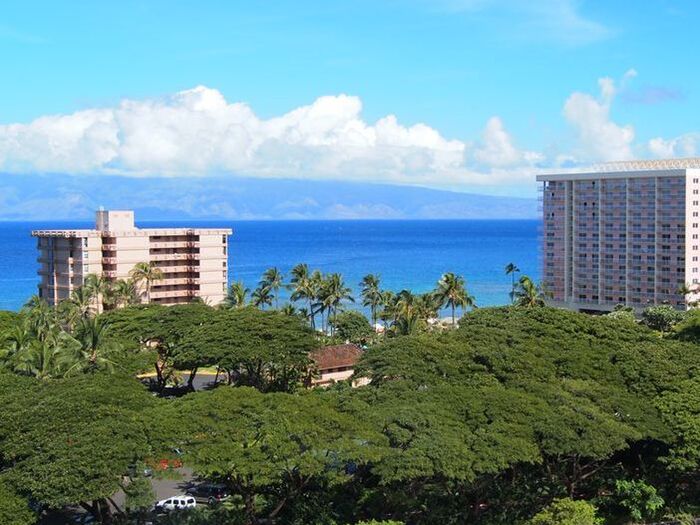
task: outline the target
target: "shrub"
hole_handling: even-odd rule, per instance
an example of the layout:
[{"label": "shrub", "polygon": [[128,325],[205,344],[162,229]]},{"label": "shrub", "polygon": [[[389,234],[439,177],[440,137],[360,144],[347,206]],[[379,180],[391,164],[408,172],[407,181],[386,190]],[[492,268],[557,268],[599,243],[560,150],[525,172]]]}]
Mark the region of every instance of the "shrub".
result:
[{"label": "shrub", "polygon": [[685,318],[685,312],[678,310],[669,305],[658,305],[648,307],[643,311],[642,318],[643,323],[652,329],[664,332],[668,332],[677,324]]},{"label": "shrub", "polygon": [[629,512],[630,517],[636,521],[640,521],[649,518],[653,518],[664,505],[664,501],[662,497],[658,495],[656,488],[641,480],[618,480],[616,483],[616,492],[619,499],[619,504]]},{"label": "shrub", "polygon": [[599,525],[603,523],[602,519],[596,516],[596,507],[585,501],[575,501],[569,498],[556,500],[531,519],[527,525]]}]

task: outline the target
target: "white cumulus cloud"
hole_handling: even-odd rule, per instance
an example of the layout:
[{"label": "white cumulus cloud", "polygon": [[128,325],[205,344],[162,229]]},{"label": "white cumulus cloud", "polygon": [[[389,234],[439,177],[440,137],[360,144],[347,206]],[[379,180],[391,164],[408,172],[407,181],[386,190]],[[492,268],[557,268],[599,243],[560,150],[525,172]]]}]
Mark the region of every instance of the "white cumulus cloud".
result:
[{"label": "white cumulus cloud", "polygon": [[625,160],[633,158],[632,146],[635,135],[634,128],[630,125],[621,126],[611,120],[610,115],[611,106],[616,94],[615,82],[610,78],[601,78],[598,82],[600,90],[600,95],[595,97],[587,93],[575,92],[567,100],[564,106],[564,116],[577,133],[579,156],[586,161],[598,161]]},{"label": "white cumulus cloud", "polygon": [[[502,170],[531,164],[536,154],[517,150],[499,118],[489,120],[474,157],[478,160],[478,170],[465,164],[469,143],[446,138],[427,124],[402,125],[394,115],[386,116],[371,124],[361,118],[362,104],[359,98],[346,95],[320,97],[310,104],[273,118],[262,119],[245,103],[227,101],[219,90],[198,86],[163,99],[151,100],[125,100],[113,108],[89,109],[66,115],[45,116],[26,124],[0,125],[0,171],[8,173],[60,172],[64,173],[119,174],[135,176],[198,176],[227,173],[246,176],[384,181],[407,184],[456,187],[467,184],[493,184],[495,180],[522,179],[522,173]],[[497,168],[501,171],[492,178],[489,171]]]},{"label": "white cumulus cloud", "polygon": [[698,154],[698,147],[700,144],[700,133],[688,133],[672,139],[666,139],[659,137],[651,139],[648,144],[649,152],[654,156],[659,158],[686,157],[694,156]]},{"label": "white cumulus cloud", "polygon": [[513,139],[506,129],[502,121],[499,117],[492,117],[488,121],[481,137],[481,142],[474,151],[473,156],[479,163],[498,168],[534,163],[543,159],[542,155],[536,152],[524,151],[517,149],[513,143]]}]

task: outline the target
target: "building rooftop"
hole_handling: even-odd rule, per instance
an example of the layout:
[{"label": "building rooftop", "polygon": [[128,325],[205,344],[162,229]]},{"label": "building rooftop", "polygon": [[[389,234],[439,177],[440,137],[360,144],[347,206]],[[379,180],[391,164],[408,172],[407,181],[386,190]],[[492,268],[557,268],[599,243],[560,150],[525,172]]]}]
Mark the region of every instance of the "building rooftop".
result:
[{"label": "building rooftop", "polygon": [[311,352],[310,356],[315,363],[320,371],[336,368],[352,367],[357,363],[363,352],[361,348],[354,344],[343,344],[339,345],[327,346]]},{"label": "building rooftop", "polygon": [[576,180],[599,179],[603,175],[608,178],[653,177],[680,176],[684,175],[686,170],[693,169],[700,169],[700,157],[647,160],[637,160],[606,162],[597,164],[583,168],[567,169],[538,174],[536,178],[539,181]]},{"label": "building rooftop", "polygon": [[120,237],[129,236],[185,235],[212,234],[230,235],[233,231],[229,228],[136,228],[134,221],[134,212],[130,210],[98,210],[96,214],[95,229],[39,230],[32,231],[32,236],[39,237],[100,237],[112,233],[118,233]]}]

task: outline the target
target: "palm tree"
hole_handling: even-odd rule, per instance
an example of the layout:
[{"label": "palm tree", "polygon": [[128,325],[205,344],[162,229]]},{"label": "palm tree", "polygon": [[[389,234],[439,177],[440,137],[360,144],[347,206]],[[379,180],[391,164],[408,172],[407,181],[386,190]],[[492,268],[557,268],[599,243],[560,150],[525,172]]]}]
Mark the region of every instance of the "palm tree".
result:
[{"label": "palm tree", "polygon": [[309,318],[312,328],[315,328],[315,316],[312,315],[313,309],[313,303],[316,298],[317,288],[309,272],[308,264],[300,263],[295,266],[291,271],[291,287],[292,293],[290,297],[291,301],[306,300],[308,304],[307,314]]},{"label": "palm tree", "polygon": [[544,306],[547,294],[543,287],[535,284],[528,276],[524,275],[518,280],[518,285],[515,290],[515,303],[517,306],[529,308]]},{"label": "palm tree", "polygon": [[416,296],[415,307],[419,318],[426,321],[432,318],[438,317],[439,311],[442,305],[439,298],[435,292],[428,292]]},{"label": "palm tree", "polygon": [[60,331],[60,323],[55,309],[51,308],[45,300],[35,295],[23,306],[22,311],[26,316],[28,324],[27,325],[28,329],[33,336],[42,341],[54,339]]},{"label": "palm tree", "polygon": [[322,300],[322,291],[325,281],[323,274],[318,270],[314,270],[309,277],[309,293],[312,300],[310,311],[313,326],[315,327],[315,317],[317,313],[321,313],[321,324],[323,330],[324,328],[324,315],[325,307]]},{"label": "palm tree", "polygon": [[61,348],[46,341],[34,340],[24,351],[17,355],[13,368],[15,372],[44,380],[62,376],[62,352]]},{"label": "palm tree", "polygon": [[102,318],[96,317],[82,319],[76,329],[75,334],[75,338],[79,343],[72,366],[67,368],[65,374],[80,372],[91,372],[103,369],[112,370],[114,363],[110,358],[116,349],[115,345],[109,342],[106,336],[109,329],[109,324]]},{"label": "palm tree", "polygon": [[291,317],[296,315],[298,313],[296,308],[295,308],[293,304],[289,303],[286,303],[280,311],[283,314]]},{"label": "palm tree", "polygon": [[81,319],[94,315],[94,297],[89,287],[81,286],[72,291],[69,298],[60,302],[56,310],[63,323],[68,329],[72,330],[76,323]]},{"label": "palm tree", "polygon": [[245,305],[247,296],[250,291],[241,280],[231,284],[228,289],[227,295],[224,301],[225,308],[241,308]]},{"label": "palm tree", "polygon": [[510,294],[511,302],[514,302],[515,298],[515,285],[516,287],[515,278],[515,274],[520,272],[520,269],[512,262],[505,266],[505,275],[511,275],[512,285]]},{"label": "palm tree", "polygon": [[273,267],[266,270],[263,274],[259,285],[262,287],[267,287],[274,297],[275,303],[275,308],[278,309],[279,305],[279,291],[283,286],[284,277],[277,267]]},{"label": "palm tree", "polygon": [[331,336],[334,335],[334,328],[338,309],[342,307],[342,303],[345,301],[355,302],[351,294],[352,290],[346,285],[341,274],[337,273],[333,273],[328,276],[322,287],[322,296],[321,300],[322,304],[328,311],[328,316],[333,315],[333,322],[331,325]]},{"label": "palm tree", "polygon": [[17,357],[21,355],[30,345],[34,339],[23,322],[14,326],[5,336],[2,342],[3,346],[0,350],[0,361],[5,367],[12,369],[16,361]]},{"label": "palm tree", "polygon": [[381,292],[382,301],[380,306],[381,308],[378,312],[378,317],[384,321],[390,323],[394,323],[396,320],[396,305],[397,297],[395,293],[389,290],[386,290]]},{"label": "palm tree", "polygon": [[109,294],[111,287],[111,281],[104,277],[94,274],[90,274],[85,277],[82,287],[86,289],[87,294],[92,296],[95,306],[95,312],[99,312],[101,307],[105,303],[104,298]]},{"label": "palm tree", "polygon": [[75,363],[76,350],[80,345],[74,338],[65,332],[60,331],[54,337],[46,339],[33,339],[15,355],[11,363],[12,369],[17,373],[32,376],[41,380],[63,377],[68,369]]},{"label": "palm tree", "polygon": [[146,303],[150,303],[150,296],[151,286],[153,282],[163,279],[163,272],[152,263],[140,262],[135,265],[129,273],[129,275],[136,285],[139,286],[144,285],[145,289],[145,293]]},{"label": "palm tree", "polygon": [[403,335],[407,335],[416,331],[418,327],[420,319],[418,299],[410,290],[403,289],[397,294],[392,296],[389,308],[393,317],[392,329],[396,333]]},{"label": "palm tree", "polygon": [[382,305],[384,300],[380,286],[380,277],[375,274],[369,274],[364,276],[360,284],[361,288],[361,296],[363,300],[363,306],[370,308],[373,328],[374,328],[377,322],[377,314],[378,308]]},{"label": "palm tree", "polygon": [[110,299],[116,307],[120,307],[135,304],[138,299],[138,292],[136,284],[133,279],[121,279],[114,282],[111,288]]},{"label": "palm tree", "polygon": [[272,295],[269,287],[265,286],[260,286],[251,294],[252,303],[254,306],[263,309],[266,305],[271,306],[272,304]]},{"label": "palm tree", "polygon": [[438,283],[438,287],[435,293],[437,300],[441,306],[447,306],[451,308],[452,326],[456,327],[456,320],[455,311],[457,307],[466,308],[475,306],[475,302],[474,297],[468,294],[466,287],[464,278],[453,273],[444,273]]}]

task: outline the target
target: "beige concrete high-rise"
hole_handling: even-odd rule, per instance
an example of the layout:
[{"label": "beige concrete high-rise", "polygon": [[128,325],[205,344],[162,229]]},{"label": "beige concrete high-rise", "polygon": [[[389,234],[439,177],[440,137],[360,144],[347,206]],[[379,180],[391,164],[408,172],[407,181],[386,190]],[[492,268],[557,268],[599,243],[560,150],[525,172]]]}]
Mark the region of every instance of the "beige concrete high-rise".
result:
[{"label": "beige concrete high-rise", "polygon": [[[138,263],[147,262],[162,271],[163,278],[152,283],[149,302],[167,305],[186,303],[198,297],[213,305],[220,303],[225,298],[228,279],[228,238],[232,233],[231,229],[172,228],[144,229],[135,227],[133,211],[100,211],[96,215],[95,229],[73,230],[36,230],[31,234],[38,239],[39,261],[39,295],[52,306],[69,297],[72,291],[81,286],[88,275],[94,274],[110,280],[127,279],[132,268]],[[142,289],[141,300],[145,301],[146,295]]]},{"label": "beige concrete high-rise", "polygon": [[[556,305],[578,310],[609,311],[619,304],[629,305],[637,309],[656,304],[668,304],[684,310],[690,302],[699,300],[700,264],[700,158],[650,161],[611,162],[587,172],[540,175],[536,178],[541,183],[543,214],[543,284],[552,295],[551,302]],[[687,295],[678,291],[684,285],[695,292]]]}]

